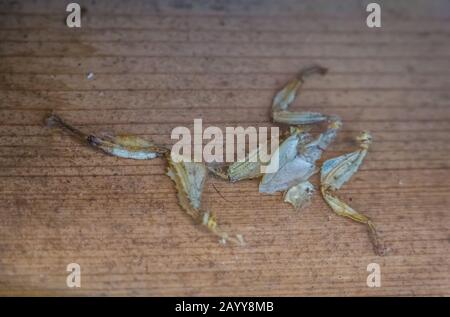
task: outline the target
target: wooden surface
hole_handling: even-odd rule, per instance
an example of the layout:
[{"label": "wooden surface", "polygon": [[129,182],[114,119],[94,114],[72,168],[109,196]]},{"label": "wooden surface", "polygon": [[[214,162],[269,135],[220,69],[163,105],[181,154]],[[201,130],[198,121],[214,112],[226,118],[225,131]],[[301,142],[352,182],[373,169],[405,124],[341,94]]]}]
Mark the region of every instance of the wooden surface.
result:
[{"label": "wooden surface", "polygon": [[[446,1],[382,1],[382,28],[366,28],[365,1],[236,1],[200,2],[176,1],[77,1],[84,7],[81,30],[66,28],[64,2],[55,1],[0,1],[0,295],[446,295],[450,295],[450,143],[450,4]],[[204,126],[270,126],[269,109],[274,93],[301,68],[316,62],[331,69],[327,77],[310,79],[294,108],[340,115],[344,121],[343,132],[325,155],[325,159],[355,149],[352,139],[362,128],[373,132],[374,143],[361,170],[340,193],[354,208],[372,217],[391,252],[385,257],[374,256],[365,227],[333,215],[318,194],[308,208],[299,213],[283,202],[280,195],[259,195],[256,180],[231,185],[211,178],[204,199],[228,231],[243,234],[248,244],[244,247],[221,246],[213,236],[193,225],[177,204],[174,185],[165,174],[164,160],[136,161],[108,157],[76,142],[66,134],[42,126],[43,117],[52,109],[85,131],[129,132],[169,145],[171,129],[179,125],[191,127],[194,118],[203,118]],[[81,264],[82,288],[70,290],[66,285],[66,265],[73,262]],[[374,262],[381,265],[382,287],[367,288],[367,264]],[[96,76],[91,81],[85,77],[90,71]]]}]

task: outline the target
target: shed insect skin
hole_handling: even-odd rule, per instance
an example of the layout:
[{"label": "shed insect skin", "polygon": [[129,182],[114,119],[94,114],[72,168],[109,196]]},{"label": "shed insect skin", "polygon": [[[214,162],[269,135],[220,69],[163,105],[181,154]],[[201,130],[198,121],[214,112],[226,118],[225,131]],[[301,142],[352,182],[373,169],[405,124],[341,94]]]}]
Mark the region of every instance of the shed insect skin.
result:
[{"label": "shed insect skin", "polygon": [[363,132],[355,139],[359,142],[360,150],[331,159],[324,162],[321,169],[321,192],[324,199],[334,212],[339,215],[367,225],[375,253],[378,255],[384,255],[386,250],[377,233],[374,223],[366,216],[356,211],[351,207],[335,196],[335,192],[341,188],[356,173],[367,154],[369,146],[372,141],[372,138],[369,132]]},{"label": "shed insect skin", "polygon": [[153,159],[157,157],[165,158],[169,163],[167,175],[174,181],[178,192],[179,204],[192,219],[197,223],[205,227],[211,232],[220,238],[223,244],[229,241],[236,244],[243,245],[244,241],[241,235],[230,236],[219,227],[217,221],[216,216],[208,211],[204,211],[201,207],[201,197],[207,174],[207,169],[205,165],[201,163],[176,163],[172,161],[170,151],[162,146],[158,146],[153,143],[132,135],[122,135],[98,137],[94,135],[85,133],[69,124],[56,114],[52,113],[45,120],[46,125],[50,127],[57,127],[69,132],[76,138],[82,142],[107,154],[118,157],[130,159],[143,160]]},{"label": "shed insect skin", "polygon": [[[317,143],[300,143],[298,146],[298,155],[304,152],[304,156],[309,157],[309,162],[314,164],[316,160],[320,158],[321,154],[334,139],[342,123],[338,117],[334,116],[327,116],[319,113],[307,112],[292,112],[287,109],[294,100],[297,92],[304,82],[305,78],[314,74],[324,75],[328,70],[319,66],[313,66],[300,72],[297,77],[287,83],[285,87],[275,95],[272,106],[272,112],[273,121],[301,127],[305,125],[316,124],[326,121],[331,121],[327,131],[317,139]],[[385,249],[379,238],[373,222],[367,217],[359,213],[333,195],[343,184],[347,182],[358,169],[367,154],[368,148],[372,140],[370,133],[364,132],[356,138],[360,145],[360,150],[331,160],[327,160],[323,165],[321,171],[321,193],[327,203],[332,209],[336,213],[367,225],[374,248],[375,253],[379,255],[385,255]],[[297,210],[308,204],[314,188],[311,183],[305,183],[309,177],[304,177],[298,184],[291,187],[285,192],[284,197],[285,201],[291,203]],[[260,192],[270,192],[283,188],[262,189],[260,184]],[[330,137],[326,138],[328,142],[323,142],[322,136],[331,131]],[[270,176],[264,174],[262,184]],[[291,129],[291,135],[296,134],[295,129]],[[336,165],[334,169],[328,170],[332,165]],[[291,168],[286,175],[293,171]],[[312,147],[313,150],[307,150]]]},{"label": "shed insect skin", "polygon": [[62,118],[55,114],[50,114],[45,121],[47,126],[60,128],[69,132],[75,137],[81,141],[110,155],[124,158],[140,160],[147,160],[162,156],[169,152],[169,150],[161,146],[156,145],[150,142],[138,137],[130,135],[123,135],[99,137],[91,134],[87,134],[65,122]]},{"label": "shed insect skin", "polygon": [[[56,126],[69,132],[79,140],[110,155],[131,159],[151,159],[163,156],[168,162],[168,176],[174,181],[178,194],[179,203],[183,210],[198,223],[220,238],[222,243],[229,241],[242,246],[244,241],[241,235],[230,236],[218,226],[215,214],[203,209],[201,197],[208,172],[220,178],[231,182],[262,177],[259,188],[260,192],[269,193],[284,191],[284,201],[290,203],[298,210],[308,204],[314,192],[314,186],[308,181],[309,177],[317,171],[316,164],[322,154],[333,141],[342,125],[340,118],[334,115],[330,116],[314,112],[293,112],[288,109],[306,78],[315,74],[323,75],[327,73],[327,69],[320,66],[312,66],[301,71],[295,78],[290,81],[275,95],[272,105],[272,120],[276,122],[290,125],[290,131],[278,148],[278,153],[282,152],[280,168],[276,173],[262,175],[260,171],[261,163],[258,159],[255,163],[250,158],[258,155],[258,151],[249,154],[244,162],[236,162],[227,167],[218,165],[186,162],[173,162],[169,149],[130,135],[122,135],[101,137],[85,133],[64,122],[58,115],[52,114],[46,119],[47,126]],[[367,225],[375,252],[380,255],[385,255],[385,249],[379,238],[373,222],[363,214],[359,213],[335,196],[335,192],[349,180],[358,169],[366,155],[371,141],[370,133],[364,131],[357,139],[360,145],[360,150],[325,161],[321,168],[320,190],[324,199],[335,213]],[[311,125],[328,123],[326,130],[314,139],[309,132]]]},{"label": "shed insect skin", "polygon": [[300,87],[303,85],[305,78],[309,77],[316,74],[325,75],[328,70],[320,66],[313,66],[303,70],[293,79],[286,84],[274,97],[272,107],[272,117],[274,122],[292,125],[301,125],[316,124],[328,120],[328,116],[315,112],[293,112],[288,110],[289,106],[294,100]]},{"label": "shed insect skin", "polygon": [[261,162],[259,159],[259,154],[260,148],[258,148],[253,152],[248,154],[243,162],[238,161],[233,163],[228,167],[227,176],[230,182],[235,182],[246,179],[252,179],[257,178],[261,176]]},{"label": "shed insect skin", "polygon": [[315,191],[314,187],[315,186],[308,181],[305,181],[293,186],[287,190],[284,194],[284,201],[289,203],[293,205],[296,210],[299,210],[305,207],[309,204],[312,197]]},{"label": "shed insect skin", "polygon": [[173,160],[170,154],[166,154],[166,158],[168,162],[167,174],[175,183],[177,190],[179,203],[182,208],[197,223],[205,227],[211,232],[220,238],[223,244],[228,241],[240,245],[244,244],[242,237],[239,235],[231,236],[219,227],[217,221],[215,214],[204,210],[202,206],[202,195],[205,184],[207,178],[208,170],[205,164],[196,162],[187,162],[181,161],[177,162]]}]

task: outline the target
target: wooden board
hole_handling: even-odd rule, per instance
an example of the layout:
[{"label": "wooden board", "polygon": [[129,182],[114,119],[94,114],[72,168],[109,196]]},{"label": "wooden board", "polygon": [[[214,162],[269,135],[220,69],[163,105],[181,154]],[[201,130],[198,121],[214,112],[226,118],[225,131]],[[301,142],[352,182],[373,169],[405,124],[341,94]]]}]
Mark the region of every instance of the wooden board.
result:
[{"label": "wooden board", "polygon": [[[382,7],[382,28],[370,29],[365,25],[367,1],[167,1],[78,1],[83,8],[81,29],[65,27],[66,10],[62,1],[0,1],[0,295],[359,295],[450,295],[450,124],[450,4],[446,1],[379,1]],[[269,109],[274,93],[300,69],[315,62],[329,68],[329,75],[308,81],[294,108],[340,115],[344,121],[343,131],[324,158],[355,149],[352,139],[360,130],[371,130],[375,141],[360,172],[342,190],[342,196],[356,209],[372,217],[390,251],[386,257],[374,256],[365,227],[334,215],[318,194],[300,214],[283,202],[281,195],[259,195],[256,180],[231,185],[216,179],[210,179],[204,196],[207,207],[216,212],[225,229],[245,235],[246,247],[221,246],[214,237],[194,225],[178,206],[174,186],[165,174],[164,160],[134,161],[105,156],[74,141],[68,135],[43,126],[43,118],[52,109],[78,127],[93,132],[108,131],[133,133],[170,146],[170,133],[175,126],[192,126],[194,118],[202,118],[205,126],[270,126]],[[67,264],[78,263],[81,267],[81,288],[67,288]],[[370,288],[366,285],[368,263],[380,264],[382,287]]]}]

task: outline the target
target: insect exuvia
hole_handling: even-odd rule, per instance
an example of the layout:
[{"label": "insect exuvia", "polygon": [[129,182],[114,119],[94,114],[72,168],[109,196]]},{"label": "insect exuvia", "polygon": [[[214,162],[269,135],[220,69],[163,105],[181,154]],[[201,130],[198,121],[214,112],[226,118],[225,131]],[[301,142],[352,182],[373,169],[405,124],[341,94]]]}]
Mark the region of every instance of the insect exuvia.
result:
[{"label": "insect exuvia", "polygon": [[[315,191],[314,185],[309,181],[310,177],[319,171],[317,164],[323,153],[334,140],[343,123],[337,115],[327,115],[315,112],[290,112],[289,107],[294,100],[299,89],[307,77],[316,74],[324,75],[328,70],[317,65],[303,70],[274,96],[272,107],[272,118],[274,122],[289,125],[290,129],[282,142],[270,158],[268,165],[276,163],[278,167],[274,172],[262,174],[260,168],[262,163],[257,160],[258,150],[249,153],[244,162],[236,162],[229,165],[208,164],[197,162],[174,161],[169,149],[138,137],[129,135],[107,135],[97,136],[84,133],[63,121],[58,115],[53,114],[46,118],[47,125],[59,127],[68,131],[83,142],[110,155],[129,159],[146,160],[161,157],[169,161],[167,174],[175,184],[178,194],[179,203],[185,212],[193,218],[195,222],[217,235],[222,243],[231,242],[241,245],[245,242],[241,234],[231,235],[222,230],[219,226],[214,212],[205,209],[202,203],[202,194],[209,174],[233,182],[248,179],[260,178],[259,192],[265,194],[283,193],[284,201],[293,205],[298,210],[307,206]],[[357,138],[359,150],[325,161],[320,168],[320,191],[325,201],[336,214],[367,225],[376,254],[382,255],[385,249],[376,231],[374,223],[369,218],[353,209],[337,197],[336,193],[357,171],[367,154],[372,139],[369,132],[362,132]],[[309,130],[313,124],[325,127],[324,131],[315,137]]]}]

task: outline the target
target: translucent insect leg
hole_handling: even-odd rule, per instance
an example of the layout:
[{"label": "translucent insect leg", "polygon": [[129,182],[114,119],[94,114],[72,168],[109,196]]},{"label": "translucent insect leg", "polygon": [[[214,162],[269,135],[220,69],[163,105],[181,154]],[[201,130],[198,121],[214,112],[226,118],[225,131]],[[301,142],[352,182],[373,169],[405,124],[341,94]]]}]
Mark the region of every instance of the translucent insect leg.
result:
[{"label": "translucent insect leg", "polygon": [[333,194],[346,183],[357,171],[367,153],[371,138],[370,133],[364,131],[357,139],[360,143],[360,150],[325,161],[321,169],[321,190],[323,198],[335,213],[339,215],[367,225],[373,246],[375,251],[378,255],[382,255],[385,253],[385,249],[376,231],[375,226],[371,220],[366,216],[356,211]]},{"label": "translucent insect leg", "polygon": [[179,203],[183,210],[192,217],[195,222],[203,226],[220,238],[222,243],[230,242],[241,245],[244,243],[241,235],[231,236],[219,227],[215,215],[208,211],[204,211],[202,207],[202,196],[207,176],[207,168],[203,163],[191,162],[185,162],[181,161],[177,162],[173,161],[170,155],[167,155],[167,159],[169,163],[167,175],[174,181],[177,190]]},{"label": "translucent insect leg", "polygon": [[53,114],[46,118],[47,126],[58,127],[70,132],[74,136],[81,141],[108,154],[119,157],[124,158],[142,160],[147,160],[162,156],[168,152],[168,149],[150,142],[138,137],[130,135],[123,135],[99,137],[91,134],[87,134],[77,129],[65,122],[62,118],[55,114]]},{"label": "translucent insect leg", "polygon": [[308,125],[322,122],[327,120],[328,116],[315,112],[292,112],[287,109],[294,100],[299,89],[304,82],[305,78],[314,74],[318,74],[325,75],[328,69],[318,66],[314,66],[305,69],[300,72],[297,77],[288,82],[282,90],[281,90],[275,95],[272,106],[272,115],[274,122],[275,122],[293,125]]}]

